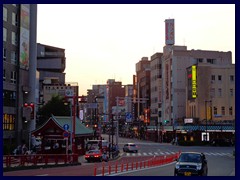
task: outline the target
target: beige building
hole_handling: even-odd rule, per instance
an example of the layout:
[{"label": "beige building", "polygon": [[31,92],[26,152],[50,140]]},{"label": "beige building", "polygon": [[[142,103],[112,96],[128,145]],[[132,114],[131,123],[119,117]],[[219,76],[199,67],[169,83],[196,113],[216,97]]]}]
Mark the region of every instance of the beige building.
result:
[{"label": "beige building", "polygon": [[[188,95],[186,92],[187,78],[187,73],[186,69],[191,66],[195,65],[199,66],[199,71],[196,78],[200,80],[199,84],[196,84],[199,93],[198,99],[201,103],[197,104],[203,109],[206,105],[201,102],[209,101],[210,101],[210,88],[215,88],[215,94],[222,93],[221,98],[216,99],[212,100],[212,103],[218,103],[217,110],[218,115],[222,114],[222,107],[226,114],[230,107],[229,105],[234,103],[227,103],[223,99],[230,90],[234,92],[234,87],[230,88],[231,87],[230,78],[230,69],[228,77],[227,73],[226,69],[230,68],[234,71],[232,64],[232,56],[231,52],[212,51],[200,50],[187,50],[187,46],[172,46],[168,45],[164,47],[162,63],[162,121],[166,123],[171,125],[175,124],[179,119],[183,119],[187,116],[199,117],[202,120],[204,113],[200,112],[200,110],[197,114],[196,106],[193,107],[192,114],[190,114],[188,105],[190,105],[186,102]],[[207,84],[211,82],[212,75],[215,75],[215,83],[211,87]],[[220,75],[222,75],[221,83],[217,80]],[[214,68],[210,74],[210,67]],[[235,73],[231,75],[233,75],[235,79]],[[232,108],[234,109],[234,105]]]},{"label": "beige building", "polygon": [[[225,123],[235,119],[235,64],[230,64],[223,67],[215,64],[209,64],[205,59],[205,63],[204,61],[197,64],[188,68],[187,85],[187,96],[186,115],[187,117],[198,118],[200,123],[203,122],[207,118],[208,122],[213,124],[218,122]],[[194,90],[195,95],[191,94]],[[196,87],[194,87],[194,83],[196,83]],[[195,82],[192,81],[195,77]]]},{"label": "beige building", "polygon": [[153,125],[157,124],[157,121],[159,124],[161,115],[159,112],[159,108],[161,107],[162,97],[162,93],[161,95],[162,89],[162,57],[163,53],[156,53],[151,56],[150,66],[151,70],[150,76],[151,86],[150,92],[151,94],[151,99],[150,124]]},{"label": "beige building", "polygon": [[44,103],[42,104],[46,104],[53,96],[57,96],[58,95],[62,97],[69,96],[78,96],[78,84],[76,83],[72,83],[62,84],[58,83],[58,79],[54,78],[46,78],[43,83],[43,97]]}]

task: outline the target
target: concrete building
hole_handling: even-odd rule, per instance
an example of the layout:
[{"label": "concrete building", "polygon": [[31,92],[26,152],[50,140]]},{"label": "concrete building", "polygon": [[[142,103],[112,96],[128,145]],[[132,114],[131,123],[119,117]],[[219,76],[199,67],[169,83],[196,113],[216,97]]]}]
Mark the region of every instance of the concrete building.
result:
[{"label": "concrete building", "polygon": [[44,105],[49,101],[51,100],[53,96],[60,96],[64,98],[64,97],[69,96],[78,96],[78,83],[73,83],[61,84],[55,79],[47,78],[44,80],[43,87],[43,105]]},{"label": "concrete building", "polygon": [[[30,131],[35,129],[36,123],[36,116],[35,108],[24,107],[24,103],[31,104],[36,107],[38,99],[38,95],[36,93],[36,89],[38,88],[37,79],[38,74],[36,70],[37,52],[36,39],[37,33],[36,29],[37,25],[37,4],[3,4],[3,135],[4,145],[17,146],[15,145],[23,143],[23,139],[27,144]],[[31,110],[25,112],[24,110]]]},{"label": "concrete building", "polygon": [[235,119],[235,65],[231,64],[222,67],[216,64],[211,64],[207,63],[207,59],[203,59],[203,61],[196,64],[188,68],[187,71],[188,76],[186,77],[187,85],[186,90],[187,95],[186,106],[186,115],[188,119],[193,119],[193,123],[195,124],[194,120],[198,121],[199,124],[205,124],[207,119],[209,125],[212,124],[219,124],[234,123]]},{"label": "concrete building", "polygon": [[150,120],[150,125],[155,125],[159,123],[160,121],[161,114],[159,112],[161,107],[162,101],[162,57],[163,53],[156,53],[151,56],[150,66],[151,70],[150,78],[151,84],[151,88],[150,93],[151,91],[151,103]]},{"label": "concrete building", "polygon": [[150,62],[148,59],[148,57],[142,57],[142,58],[136,65],[136,79],[134,79],[133,86],[135,88],[134,91],[134,98],[137,103],[135,103],[136,107],[135,108],[137,111],[137,116],[135,116],[146,124],[149,124],[150,122],[150,107],[151,101],[150,86],[150,73],[151,71],[150,66]]},{"label": "concrete building", "polygon": [[49,81],[54,84],[57,84],[61,86],[65,86],[65,73],[64,73],[66,65],[65,49],[60,48],[47,45],[45,45],[38,43],[37,46],[37,69],[39,72],[39,83],[40,87],[39,91],[40,95],[40,104],[43,104],[44,99],[43,98],[43,88],[44,84],[50,84]]},{"label": "concrete building", "polygon": [[[186,69],[194,64],[203,63],[217,67],[222,69],[227,68],[232,64],[232,59],[231,52],[208,51],[198,50],[187,50],[187,46],[174,46],[168,45],[164,47],[162,66],[163,71],[162,72],[163,81],[162,86],[163,84],[162,95],[163,95],[162,100],[162,122],[169,125],[177,125],[178,118],[183,119],[186,117],[186,98],[187,100],[186,87],[187,82],[186,79]],[[202,87],[198,87],[201,91],[205,92],[204,95],[204,100],[209,99],[207,93],[208,92],[203,82]],[[204,76],[204,72],[207,71],[207,67],[204,67],[203,73],[197,75]]]}]

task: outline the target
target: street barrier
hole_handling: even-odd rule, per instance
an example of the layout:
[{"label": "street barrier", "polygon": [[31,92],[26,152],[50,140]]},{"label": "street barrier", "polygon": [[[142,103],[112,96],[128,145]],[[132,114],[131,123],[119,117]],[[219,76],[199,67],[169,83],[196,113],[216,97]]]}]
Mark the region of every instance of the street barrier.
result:
[{"label": "street barrier", "polygon": [[[142,161],[143,160],[132,162],[131,163],[131,168],[129,167],[129,163],[128,161],[124,163],[125,162],[120,162],[122,163],[118,165],[118,163],[116,160],[115,167],[115,173],[128,171],[133,171],[135,168],[135,170],[140,169],[147,168],[164,165],[164,164],[168,164],[176,160],[179,156],[181,152],[180,150],[179,152],[174,154],[162,156],[155,156],[148,160]],[[109,162],[108,167],[108,174],[104,172],[105,166],[103,163],[102,168],[102,176],[109,175],[115,174],[111,170],[113,165],[114,168],[114,164],[111,165]],[[96,176],[96,167],[95,165],[94,172],[94,176]]]},{"label": "street barrier", "polygon": [[73,164],[78,163],[78,155],[76,154],[72,154],[68,155],[64,154],[33,154],[29,155],[4,155],[3,158],[3,168],[17,167],[22,166],[37,166],[48,165],[67,164]]}]

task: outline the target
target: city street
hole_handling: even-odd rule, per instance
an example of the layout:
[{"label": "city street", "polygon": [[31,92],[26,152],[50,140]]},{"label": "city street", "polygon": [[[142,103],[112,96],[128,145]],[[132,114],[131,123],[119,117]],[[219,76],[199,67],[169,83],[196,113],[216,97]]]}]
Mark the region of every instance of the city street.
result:
[{"label": "city street", "polygon": [[[106,162],[100,163],[87,163],[83,156],[79,158],[82,164],[77,166],[60,167],[52,168],[43,168],[19,171],[5,172],[2,174],[5,176],[71,176],[102,176],[103,165],[105,169],[105,176],[109,175],[108,170],[109,165],[115,166],[115,164],[121,165],[121,163],[128,163],[144,161],[150,160],[154,157],[168,156],[180,152],[193,151],[202,152],[205,154],[208,161],[208,169],[209,167],[208,176],[235,176],[235,158],[232,154],[234,147],[221,147],[199,146],[187,147],[177,146],[170,144],[164,144],[134,139],[122,138],[118,138],[119,142],[120,156],[118,159],[109,161],[107,164]],[[176,163],[174,162],[165,165],[146,168],[141,168],[131,170],[130,165],[128,172],[120,172],[120,165],[116,174],[114,169],[112,169],[111,177],[112,176],[173,176],[174,164]],[[127,153],[122,151],[123,144],[128,142],[133,142],[138,145],[139,149],[139,153]],[[101,135],[107,140],[108,135]],[[114,140],[115,143],[115,137]]]}]

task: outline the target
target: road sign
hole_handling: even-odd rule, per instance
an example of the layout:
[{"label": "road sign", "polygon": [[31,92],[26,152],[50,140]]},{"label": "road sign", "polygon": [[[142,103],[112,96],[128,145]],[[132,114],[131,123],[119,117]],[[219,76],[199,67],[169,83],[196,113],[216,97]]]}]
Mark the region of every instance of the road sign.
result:
[{"label": "road sign", "polygon": [[127,122],[131,122],[132,120],[132,114],[128,112],[127,114],[126,112],[126,120]]},{"label": "road sign", "polygon": [[64,128],[65,131],[69,129],[69,125],[68,124],[64,124],[63,128]]},{"label": "road sign", "polygon": [[66,138],[70,137],[69,136],[69,133],[66,131],[63,132],[63,137]]}]

